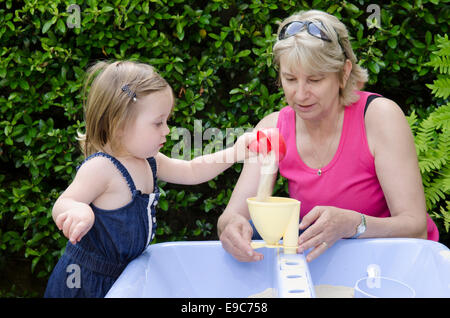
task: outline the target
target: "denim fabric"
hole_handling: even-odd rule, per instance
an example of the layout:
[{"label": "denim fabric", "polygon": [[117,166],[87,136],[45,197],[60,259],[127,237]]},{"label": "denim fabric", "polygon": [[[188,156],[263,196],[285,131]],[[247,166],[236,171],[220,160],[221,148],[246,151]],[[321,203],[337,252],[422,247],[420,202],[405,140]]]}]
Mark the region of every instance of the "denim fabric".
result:
[{"label": "denim fabric", "polygon": [[89,232],[75,245],[68,242],[64,253],[55,267],[48,282],[44,297],[104,297],[110,288],[129,262],[139,256],[153,239],[156,232],[155,206],[157,205],[160,193],[157,185],[156,172],[156,162],[153,157],[147,159],[154,175],[154,193],[144,194],[137,190],[128,170],[115,158],[105,153],[99,152],[87,158],[82,164],[93,157],[102,156],[111,160],[126,180],[132,195],[132,200],[121,208],[110,210],[102,210],[91,203],[90,205],[95,215],[95,222]]}]

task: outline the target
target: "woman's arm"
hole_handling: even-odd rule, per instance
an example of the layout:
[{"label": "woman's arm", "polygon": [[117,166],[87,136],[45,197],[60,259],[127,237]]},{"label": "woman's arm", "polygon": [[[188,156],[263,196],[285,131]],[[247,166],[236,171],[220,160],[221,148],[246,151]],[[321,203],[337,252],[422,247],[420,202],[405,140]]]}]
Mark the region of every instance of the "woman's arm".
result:
[{"label": "woman's arm", "polygon": [[372,102],[366,113],[366,131],[368,142],[375,159],[376,172],[385,196],[391,214],[391,218],[380,218],[368,217],[367,222],[367,231],[360,237],[406,237],[427,238],[426,211],[426,206],[424,193],[413,136],[408,123],[400,107],[394,102],[385,98],[378,98]]},{"label": "woman's arm", "polygon": [[219,219],[217,224],[219,237],[225,250],[235,257],[238,261],[256,261],[262,259],[262,254],[255,252],[250,245],[253,232],[249,222],[250,218],[246,200],[247,198],[256,196],[258,184],[260,176],[260,165],[257,163],[244,163],[243,169],[237,182],[227,206]]},{"label": "woman's arm", "polygon": [[212,179],[230,167],[236,162],[241,161],[249,157],[250,153],[248,146],[256,137],[256,133],[246,133],[239,137],[233,146],[221,151],[197,157],[189,161],[170,158],[160,153],[155,156],[157,163],[157,175],[159,179],[167,182],[179,184],[192,185],[202,183]]},{"label": "woman's arm", "polygon": [[[400,107],[392,101],[385,98],[377,98],[370,105],[367,111],[365,119],[366,134],[370,151],[374,155],[376,173],[386,199],[391,216],[386,218],[366,216],[366,230],[359,238],[380,237],[404,237],[427,238],[426,209],[423,187],[413,137],[408,123]],[[358,211],[347,210],[326,206],[316,206],[303,218],[299,229],[307,229],[299,237],[299,252],[312,248],[306,260],[311,261],[322,253],[339,239],[352,237],[356,232],[357,227],[361,221]]]},{"label": "woman's arm", "polygon": [[[218,220],[218,234],[224,248],[228,252],[240,261],[257,261],[262,259],[263,255],[253,250],[250,245],[253,231],[248,221],[250,218],[246,200],[247,198],[256,196],[260,175],[260,164],[257,162],[245,162],[243,169],[237,182],[226,208]],[[278,112],[269,115],[262,119],[255,129],[271,128],[276,127],[278,116]],[[276,174],[274,174],[273,182],[275,182]]]}]

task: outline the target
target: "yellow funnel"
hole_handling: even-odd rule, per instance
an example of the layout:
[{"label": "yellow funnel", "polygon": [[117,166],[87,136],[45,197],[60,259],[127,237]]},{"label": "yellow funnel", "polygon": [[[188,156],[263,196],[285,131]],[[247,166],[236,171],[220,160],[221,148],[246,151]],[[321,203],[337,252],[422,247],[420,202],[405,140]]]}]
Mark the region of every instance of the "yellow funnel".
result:
[{"label": "yellow funnel", "polygon": [[300,205],[299,201],[291,198],[277,197],[269,197],[267,201],[257,201],[255,197],[247,198],[247,202],[251,218],[255,227],[265,242],[267,244],[261,245],[256,243],[252,243],[252,248],[267,247],[280,247],[279,240],[283,237],[284,252],[287,254],[295,254],[298,245],[298,241]]}]

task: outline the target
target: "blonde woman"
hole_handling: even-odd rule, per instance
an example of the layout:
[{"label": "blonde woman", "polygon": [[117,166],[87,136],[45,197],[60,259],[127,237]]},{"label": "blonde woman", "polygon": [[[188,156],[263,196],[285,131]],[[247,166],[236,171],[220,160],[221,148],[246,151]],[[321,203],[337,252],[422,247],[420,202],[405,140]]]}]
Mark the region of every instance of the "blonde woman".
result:
[{"label": "blonde woman", "polygon": [[169,130],[167,120],[172,111],[174,100],[172,90],[166,81],[148,65],[127,61],[111,62],[98,62],[89,71],[86,86],[91,85],[85,106],[86,134],[79,136],[86,159],[79,168],[73,181],[55,202],[52,213],[55,223],[69,240],[65,252],[52,272],[44,297],[104,297],[114,282],[129,262],[141,254],[154,238],[156,229],[155,209],[160,195],[156,182],[158,178],[166,182],[182,184],[197,184],[210,180],[229,167],[236,161],[243,160],[251,155],[246,146],[256,137],[250,132],[239,138],[233,147],[189,161],[168,158],[159,151],[166,141]]},{"label": "blonde woman", "polygon": [[[292,15],[279,25],[277,40],[273,48],[275,63],[278,67],[280,81],[288,106],[263,118],[256,128],[277,127],[286,140],[287,152],[279,167],[280,174],[288,180],[290,197],[301,200],[299,252],[309,250],[306,260],[311,261],[333,245],[340,238],[409,237],[438,240],[438,232],[436,226],[427,214],[424,195],[412,133],[400,107],[394,102],[377,94],[359,91],[367,80],[367,72],[359,66],[350,44],[346,28],[336,17],[317,10],[312,10]],[[218,231],[223,247],[237,259],[243,261],[256,261],[262,259],[262,255],[251,248],[250,243],[254,230],[250,224],[246,198],[255,196],[258,184],[260,167],[257,163],[246,163],[228,204],[218,222]]]}]

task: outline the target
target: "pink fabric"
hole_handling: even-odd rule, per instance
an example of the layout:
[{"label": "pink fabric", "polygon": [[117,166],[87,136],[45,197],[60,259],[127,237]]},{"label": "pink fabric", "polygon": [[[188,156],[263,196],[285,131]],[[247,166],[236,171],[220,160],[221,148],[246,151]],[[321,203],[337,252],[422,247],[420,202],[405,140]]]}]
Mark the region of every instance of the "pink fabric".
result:
[{"label": "pink fabric", "polygon": [[[280,174],[288,180],[289,191],[290,197],[297,199],[301,202],[300,217],[306,215],[314,206],[321,205],[333,206],[356,211],[373,217],[390,217],[390,213],[381,187],[375,172],[374,158],[369,150],[366,136],[364,120],[364,109],[369,92],[358,92],[360,99],[345,109],[343,128],[339,145],[334,157],[329,164],[322,168],[322,176],[317,175],[317,169],[312,169],[305,164],[298,153],[296,145],[295,112],[291,107],[287,106],[280,111],[277,126],[285,140],[287,149],[285,158],[280,162],[279,167]],[[428,239],[438,241],[439,235],[437,227],[427,214],[427,221]]]}]

